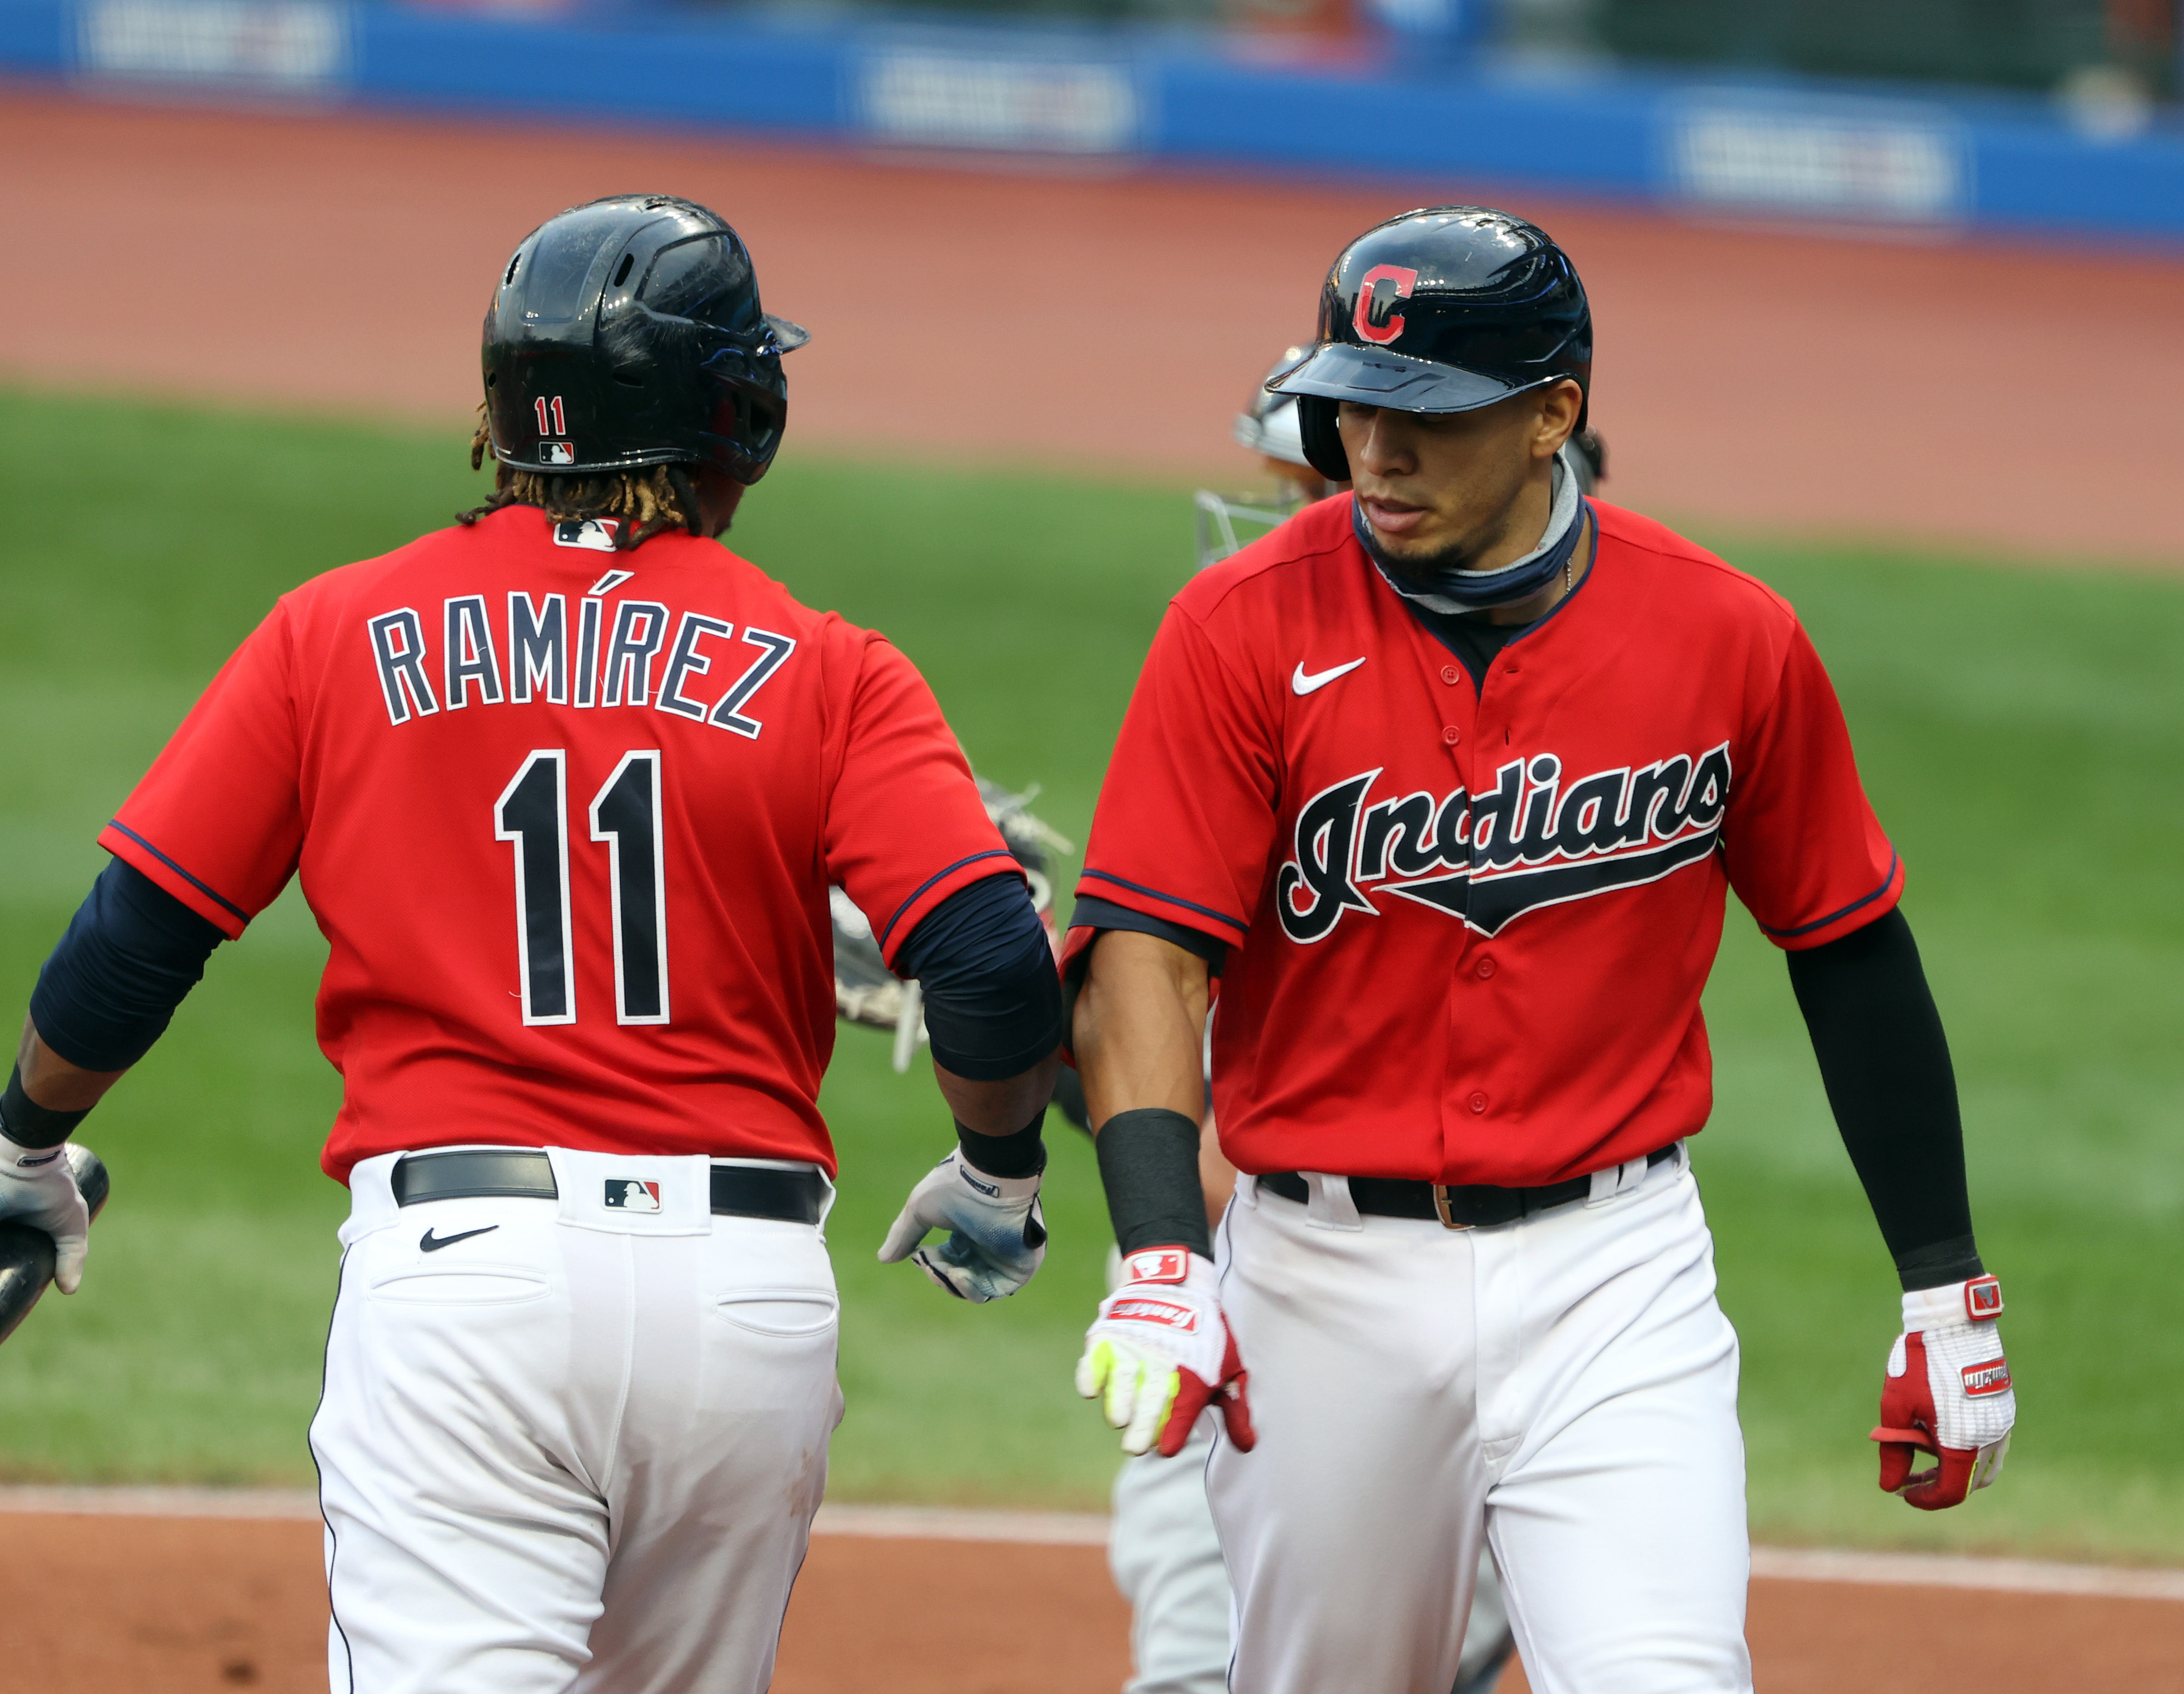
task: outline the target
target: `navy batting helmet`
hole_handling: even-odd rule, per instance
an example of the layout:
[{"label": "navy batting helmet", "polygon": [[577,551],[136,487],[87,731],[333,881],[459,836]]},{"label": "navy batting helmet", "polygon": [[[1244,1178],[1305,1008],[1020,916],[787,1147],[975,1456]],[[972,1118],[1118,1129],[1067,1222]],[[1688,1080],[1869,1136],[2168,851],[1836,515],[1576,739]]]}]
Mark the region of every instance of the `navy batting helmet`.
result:
[{"label": "navy batting helmet", "polygon": [[762,311],[751,259],[736,231],[711,210],[673,197],[620,195],[564,211],[526,237],[504,269],[484,321],[482,363],[492,449],[501,463],[528,470],[581,473],[611,472],[671,463],[710,464],[744,484],[756,482],[772,460],[786,422],[786,384],[780,356],[809,340],[805,329]]},{"label": "navy batting helmet", "polygon": [[1592,330],[1585,293],[1571,260],[1543,230],[1509,214],[1489,208],[1459,206],[1416,209],[1374,226],[1351,243],[1336,259],[1323,287],[1318,342],[1307,357],[1266,384],[1271,391],[1296,395],[1304,449],[1313,468],[1333,481],[1350,481],[1350,469],[1334,421],[1340,400],[1403,411],[1449,413],[1477,409],[1552,382],[1574,379],[1589,396]]}]

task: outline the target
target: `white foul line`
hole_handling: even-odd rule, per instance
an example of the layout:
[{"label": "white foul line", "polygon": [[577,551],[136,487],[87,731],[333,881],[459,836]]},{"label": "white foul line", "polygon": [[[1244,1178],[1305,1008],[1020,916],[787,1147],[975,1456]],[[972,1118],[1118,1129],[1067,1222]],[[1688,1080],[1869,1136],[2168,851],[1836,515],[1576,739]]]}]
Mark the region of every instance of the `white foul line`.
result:
[{"label": "white foul line", "polygon": [[[1902,1586],[2184,1602],[2184,1570],[2092,1565],[1940,1554],[1756,1546],[1752,1551],[1752,1574],[1757,1580]],[[906,1540],[977,1541],[1048,1546],[1101,1546],[1108,1541],[1110,1520],[1103,1514],[1020,1512],[828,1503],[822,1507],[812,1529],[816,1535]],[[317,1499],[308,1491],[158,1487],[0,1486],[0,1512],[319,1522]]]}]

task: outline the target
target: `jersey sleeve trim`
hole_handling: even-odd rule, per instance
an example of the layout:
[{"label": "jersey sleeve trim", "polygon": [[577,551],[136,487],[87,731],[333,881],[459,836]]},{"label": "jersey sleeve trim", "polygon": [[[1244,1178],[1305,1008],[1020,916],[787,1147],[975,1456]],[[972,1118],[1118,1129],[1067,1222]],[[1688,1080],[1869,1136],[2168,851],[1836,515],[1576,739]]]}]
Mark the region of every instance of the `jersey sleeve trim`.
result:
[{"label": "jersey sleeve trim", "polygon": [[[1762,931],[1778,944],[1797,942],[1806,945],[1820,945],[1823,939],[1834,939],[1836,935],[1821,936],[1820,932],[1836,928],[1838,935],[1863,927],[1863,923],[1844,924],[1844,921],[1884,898],[1900,894],[1903,878],[1900,855],[1892,853],[1891,864],[1882,883],[1869,893],[1827,915],[1806,924],[1780,929],[1761,924]],[[1886,906],[1864,921],[1868,922],[1886,915]]]},{"label": "jersey sleeve trim", "polygon": [[1207,961],[1210,975],[1217,978],[1222,974],[1229,944],[1199,928],[1139,911],[1089,894],[1078,894],[1067,929],[1088,929],[1098,933],[1117,931],[1145,933],[1164,940]]},{"label": "jersey sleeve trim", "polygon": [[114,820],[101,833],[98,844],[130,864],[221,929],[231,939],[239,939],[253,915],[209,886],[134,831]]},{"label": "jersey sleeve trim", "polygon": [[[1004,860],[1015,866],[1014,855],[1003,847],[986,850],[956,861],[928,878],[908,896],[878,934],[878,943],[883,950],[888,948],[892,937],[908,915],[916,910],[922,917],[921,902],[935,905],[943,895],[934,895],[929,902],[926,898],[940,885],[953,878],[964,883],[994,872],[984,870],[972,877],[958,877],[967,867],[995,859]],[[953,893],[952,887],[944,892]]]},{"label": "jersey sleeve trim", "polygon": [[1127,880],[1118,876],[1088,867],[1082,872],[1083,878],[1107,883],[1144,897],[1195,913],[1215,921],[1234,930],[1240,940],[1248,933],[1247,922],[1184,899]]}]

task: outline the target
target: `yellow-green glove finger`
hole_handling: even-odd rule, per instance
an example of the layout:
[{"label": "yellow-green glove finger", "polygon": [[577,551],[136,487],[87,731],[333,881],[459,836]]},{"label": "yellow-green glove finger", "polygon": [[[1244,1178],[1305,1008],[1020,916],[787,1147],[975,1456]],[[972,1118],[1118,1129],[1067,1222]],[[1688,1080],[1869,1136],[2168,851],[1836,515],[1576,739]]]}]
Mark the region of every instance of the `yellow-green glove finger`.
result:
[{"label": "yellow-green glove finger", "polygon": [[[1134,1407],[1122,1443],[1124,1452],[1139,1456],[1150,1451],[1173,1409],[1180,1390],[1180,1371],[1172,1365],[1162,1368],[1148,1366],[1143,1369]],[[1111,1424],[1122,1428],[1122,1420],[1110,1418]]]},{"label": "yellow-green glove finger", "polygon": [[1114,1365],[1113,1350],[1107,1341],[1100,1340],[1089,1345],[1077,1363],[1075,1375],[1076,1390],[1081,1397],[1090,1399],[1100,1397]]},{"label": "yellow-green glove finger", "polygon": [[1106,1383],[1102,1413],[1110,1427],[1119,1429],[1128,1424],[1137,1400],[1140,1396],[1145,1365],[1134,1354],[1125,1349],[1113,1351]]}]

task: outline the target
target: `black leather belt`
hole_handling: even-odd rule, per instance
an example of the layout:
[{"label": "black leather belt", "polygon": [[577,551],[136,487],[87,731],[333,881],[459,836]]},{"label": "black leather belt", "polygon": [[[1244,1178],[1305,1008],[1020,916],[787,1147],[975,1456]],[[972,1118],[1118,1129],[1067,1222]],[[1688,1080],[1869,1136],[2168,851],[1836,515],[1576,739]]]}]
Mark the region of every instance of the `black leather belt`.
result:
[{"label": "black leather belt", "polygon": [[[557,1199],[558,1192],[549,1159],[544,1151],[529,1149],[485,1149],[406,1155],[396,1163],[389,1183],[398,1206],[460,1198],[493,1197]],[[789,1169],[715,1163],[710,1168],[710,1210],[713,1214],[756,1218],[808,1224],[817,1224],[824,1214],[827,1184],[816,1169]]]},{"label": "black leather belt", "polygon": [[[1527,1188],[1430,1184],[1421,1180],[1353,1176],[1347,1179],[1351,1199],[1360,1214],[1438,1221],[1451,1229],[1486,1227],[1510,1223],[1591,1195],[1591,1177],[1585,1176],[1552,1184]],[[1259,1187],[1299,1204],[1309,1203],[1309,1185],[1301,1173],[1285,1171],[1258,1176]],[[1650,1167],[1675,1157],[1676,1143],[1651,1151],[1646,1162]]]}]

